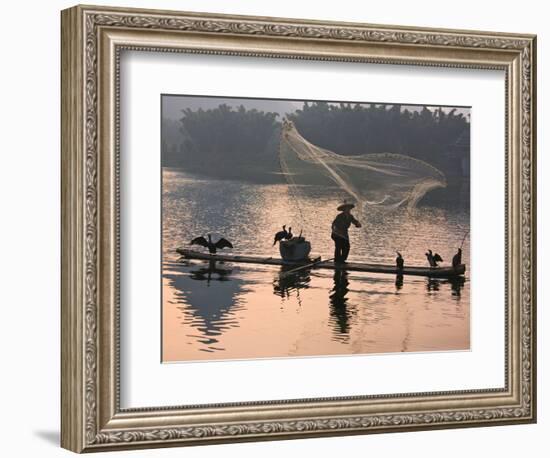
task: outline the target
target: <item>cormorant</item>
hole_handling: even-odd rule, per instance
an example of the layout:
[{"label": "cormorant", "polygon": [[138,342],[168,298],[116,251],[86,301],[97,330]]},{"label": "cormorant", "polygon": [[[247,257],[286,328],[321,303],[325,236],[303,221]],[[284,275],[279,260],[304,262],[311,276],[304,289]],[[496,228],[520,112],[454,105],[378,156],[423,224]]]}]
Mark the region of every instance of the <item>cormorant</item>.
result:
[{"label": "cormorant", "polygon": [[216,243],[213,243],[210,234],[208,234],[208,241],[202,236],[196,238],[191,241],[189,245],[199,245],[208,248],[210,254],[215,254],[218,249],[229,248],[233,248],[233,245],[229,241],[224,238],[220,238]]},{"label": "cormorant", "polygon": [[453,256],[452,261],[452,266],[456,268],[457,267],[461,264],[462,264],[462,249],[460,248],[459,247],[457,253]]},{"label": "cormorant", "polygon": [[286,240],[288,240],[292,239],[293,235],[291,231],[291,227],[289,227],[289,229],[285,237]]},{"label": "cormorant", "polygon": [[396,262],[397,269],[400,271],[402,271],[404,266],[404,259],[401,254],[400,252],[396,251],[397,255]]},{"label": "cormorant", "polygon": [[286,225],[284,225],[282,226],[283,230],[276,233],[274,237],[273,247],[276,243],[281,241],[282,240],[287,236],[288,232],[286,229]]},{"label": "cormorant", "polygon": [[427,253],[425,253],[425,254],[430,265],[430,267],[438,267],[438,262],[443,262],[443,260],[440,255],[436,253],[434,254],[433,255],[432,250],[429,249]]}]

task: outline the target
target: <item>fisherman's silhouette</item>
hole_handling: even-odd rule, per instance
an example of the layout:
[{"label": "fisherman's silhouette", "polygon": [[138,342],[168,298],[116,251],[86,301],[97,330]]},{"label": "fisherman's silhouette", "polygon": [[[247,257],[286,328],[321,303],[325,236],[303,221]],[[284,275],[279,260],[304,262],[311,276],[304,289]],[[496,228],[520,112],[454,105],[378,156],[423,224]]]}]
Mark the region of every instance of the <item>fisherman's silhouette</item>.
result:
[{"label": "fisherman's silhouette", "polygon": [[339,264],[345,263],[349,254],[350,248],[348,229],[352,223],[355,227],[360,228],[362,224],[351,214],[351,210],[356,206],[353,204],[345,202],[336,208],[340,212],[332,222],[332,232],[331,237],[335,244],[334,259],[334,263]]}]

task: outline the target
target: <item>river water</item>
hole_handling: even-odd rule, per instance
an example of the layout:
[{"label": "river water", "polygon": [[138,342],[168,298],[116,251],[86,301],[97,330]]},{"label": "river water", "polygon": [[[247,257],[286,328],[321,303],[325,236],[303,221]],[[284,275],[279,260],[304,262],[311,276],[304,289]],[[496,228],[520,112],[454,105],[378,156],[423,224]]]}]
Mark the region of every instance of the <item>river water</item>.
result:
[{"label": "river water", "polygon": [[[298,197],[284,185],[264,185],[196,177],[167,167],[163,171],[162,356],[164,362],[404,352],[466,350],[470,347],[470,291],[468,274],[461,280],[439,280],[406,276],[402,281],[390,275],[324,270],[306,270],[296,275],[280,278],[281,267],[264,265],[180,260],[175,248],[187,246],[192,238],[210,233],[215,237],[223,236],[233,243],[235,249],[223,251],[227,253],[279,257],[278,248],[273,246],[273,235],[286,223],[296,235],[301,231],[312,244],[312,255],[332,259],[333,243],[330,237],[330,226],[342,197],[334,189],[310,188]],[[351,250],[349,261],[394,263],[396,248],[403,253],[406,265],[428,265],[424,254],[428,248],[440,253],[447,265],[464,238],[463,261],[469,268],[469,214],[467,210],[420,207],[414,213],[400,212],[361,215],[363,229],[350,228]]]}]

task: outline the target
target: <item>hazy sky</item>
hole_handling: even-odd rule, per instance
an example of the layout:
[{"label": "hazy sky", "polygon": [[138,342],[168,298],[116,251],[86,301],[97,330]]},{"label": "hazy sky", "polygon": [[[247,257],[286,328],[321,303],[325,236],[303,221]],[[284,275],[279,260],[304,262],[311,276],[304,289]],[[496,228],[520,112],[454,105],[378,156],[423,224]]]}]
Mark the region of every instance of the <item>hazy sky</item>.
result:
[{"label": "hazy sky", "polygon": [[182,110],[189,108],[195,110],[201,108],[205,110],[215,108],[222,104],[226,104],[235,108],[242,105],[247,109],[257,109],[263,111],[277,112],[282,117],[286,114],[302,108],[304,102],[298,101],[257,99],[230,98],[195,96],[174,96],[171,95],[162,97],[162,115],[167,118],[178,119],[182,117]]},{"label": "hazy sky", "polygon": [[[196,110],[200,108],[205,109],[217,108],[221,104],[226,104],[235,108],[242,105],[247,109],[256,109],[261,111],[278,112],[281,118],[287,114],[302,108],[304,103],[303,101],[295,100],[281,100],[259,99],[212,97],[199,96],[174,95],[162,95],[162,114],[163,118],[178,119],[182,118],[182,110],[189,108]],[[404,110],[406,108],[411,111],[422,109],[422,105],[412,105],[402,104]],[[470,108],[466,107],[457,107],[457,111],[466,115],[470,113]],[[444,107],[444,111],[450,111],[454,107]],[[431,105],[427,108],[434,109],[438,107]],[[341,102],[333,102],[337,104]]]}]

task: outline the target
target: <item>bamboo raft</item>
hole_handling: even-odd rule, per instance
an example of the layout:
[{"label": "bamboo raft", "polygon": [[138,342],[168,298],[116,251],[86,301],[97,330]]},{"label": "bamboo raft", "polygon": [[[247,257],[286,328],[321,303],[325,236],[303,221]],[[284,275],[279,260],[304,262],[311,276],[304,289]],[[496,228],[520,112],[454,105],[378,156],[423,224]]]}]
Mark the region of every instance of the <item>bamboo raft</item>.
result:
[{"label": "bamboo raft", "polygon": [[[434,278],[446,278],[464,275],[466,268],[464,264],[460,264],[456,268],[451,266],[443,266],[434,268],[417,266],[404,266],[401,271],[394,265],[359,263],[348,262],[343,265],[337,264],[331,261],[322,261],[315,264],[312,268],[329,269],[333,270],[344,269],[348,271],[355,271],[399,275],[403,275],[422,276]],[[297,267],[311,262],[311,260],[306,260],[299,262],[288,262],[280,258],[251,256],[244,256],[225,254],[212,254],[181,248],[175,250],[182,256],[188,259],[229,262],[259,264],[281,266]]]}]

